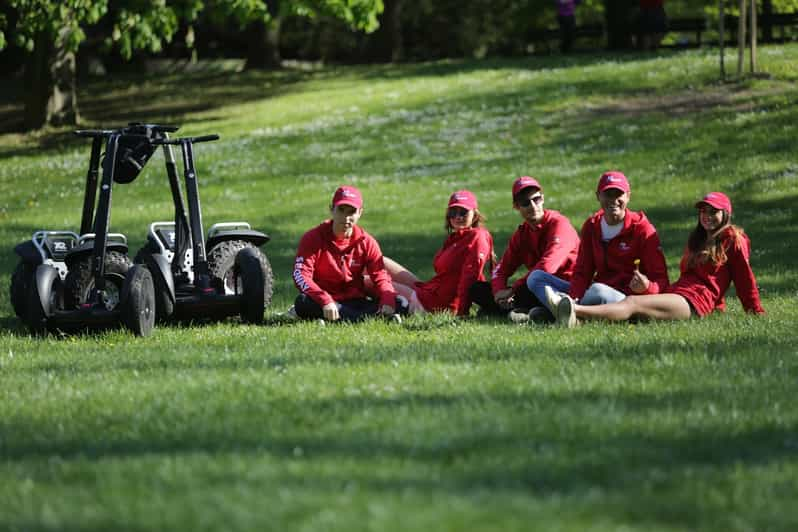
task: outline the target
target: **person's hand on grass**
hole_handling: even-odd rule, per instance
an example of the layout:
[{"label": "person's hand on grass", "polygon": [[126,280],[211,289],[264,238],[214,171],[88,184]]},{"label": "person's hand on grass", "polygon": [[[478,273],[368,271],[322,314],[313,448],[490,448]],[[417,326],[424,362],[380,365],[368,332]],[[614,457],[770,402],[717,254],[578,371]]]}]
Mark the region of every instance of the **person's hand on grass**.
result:
[{"label": "person's hand on grass", "polygon": [[513,292],[512,288],[506,288],[501,290],[500,290],[494,295],[494,299],[497,305],[501,308],[507,310],[511,307],[513,298]]},{"label": "person's hand on grass", "polygon": [[323,306],[322,308],[324,319],[330,321],[336,321],[340,319],[339,311],[336,303],[334,301]]}]

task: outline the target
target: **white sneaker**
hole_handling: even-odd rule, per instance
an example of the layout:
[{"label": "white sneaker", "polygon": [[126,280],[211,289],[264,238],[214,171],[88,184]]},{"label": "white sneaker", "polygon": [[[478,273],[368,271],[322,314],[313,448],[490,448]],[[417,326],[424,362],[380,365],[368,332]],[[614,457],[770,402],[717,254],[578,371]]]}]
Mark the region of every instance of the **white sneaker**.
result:
[{"label": "white sneaker", "polygon": [[388,319],[388,321],[393,323],[400,324],[402,323],[402,316],[397,313],[393,313]]},{"label": "white sneaker", "polygon": [[521,312],[513,310],[508,313],[508,319],[513,323],[520,324],[524,324],[529,322],[529,312]]},{"label": "white sneaker", "polygon": [[563,298],[563,295],[559,293],[554,291],[550,286],[545,286],[544,290],[547,302],[549,308],[556,317],[556,310],[560,302]]},{"label": "white sneaker", "polygon": [[576,327],[577,323],[575,312],[575,303],[573,299],[566,295],[561,298],[556,308],[556,320],[558,325],[567,328],[572,328]]},{"label": "white sneaker", "polygon": [[293,304],[287,311],[282,314],[282,317],[291,321],[294,321],[298,319],[298,316],[296,312],[295,307]]}]

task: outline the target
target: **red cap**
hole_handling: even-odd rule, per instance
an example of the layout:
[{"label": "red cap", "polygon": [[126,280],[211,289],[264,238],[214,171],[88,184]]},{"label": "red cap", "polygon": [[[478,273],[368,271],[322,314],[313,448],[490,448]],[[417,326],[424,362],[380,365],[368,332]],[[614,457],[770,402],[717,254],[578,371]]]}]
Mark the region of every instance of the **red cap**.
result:
[{"label": "red cap", "polygon": [[449,198],[448,207],[461,207],[470,210],[474,210],[478,208],[476,196],[471,192],[467,190],[461,190],[453,193]]},{"label": "red cap", "polygon": [[730,199],[724,193],[718,192],[710,192],[695,204],[696,209],[703,204],[707,204],[716,209],[724,210],[731,214],[732,212],[732,205]]},{"label": "red cap", "polygon": [[539,183],[536,179],[528,176],[522,176],[515,180],[513,184],[512,191],[513,198],[514,197],[525,188],[535,187],[541,191],[543,190]]},{"label": "red cap", "polygon": [[610,171],[603,173],[599,181],[597,189],[597,194],[612,188],[620,190],[626,193],[630,193],[630,186],[626,177],[623,173],[616,171]]},{"label": "red cap", "polygon": [[334,208],[341,204],[352,206],[358,209],[362,208],[363,202],[362,196],[360,192],[357,188],[350,186],[341,186],[336,190],[332,199],[332,207]]}]

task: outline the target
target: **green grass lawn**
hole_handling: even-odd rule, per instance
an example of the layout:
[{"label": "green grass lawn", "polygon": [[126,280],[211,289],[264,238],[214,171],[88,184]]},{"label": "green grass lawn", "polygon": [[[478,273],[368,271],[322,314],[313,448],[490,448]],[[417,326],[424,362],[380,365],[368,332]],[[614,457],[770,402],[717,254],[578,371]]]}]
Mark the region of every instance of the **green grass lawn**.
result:
[{"label": "green grass lawn", "polygon": [[[189,74],[96,80],[81,87],[80,104],[86,126],[111,126],[134,120],[180,123],[185,134],[219,133],[223,140],[196,147],[205,223],[246,220],[273,237],[264,248],[275,270],[275,296],[264,326],[246,326],[234,321],[211,325],[159,327],[145,340],[121,331],[32,339],[14,317],[6,294],[16,259],[11,249],[37,229],[74,229],[78,227],[89,145],[64,130],[0,134],[0,327],[0,530],[683,530],[795,530],[798,526],[798,349],[795,342],[798,232],[798,45],[760,48],[760,63],[770,77],[737,83],[717,82],[717,58],[712,51],[613,56],[599,55],[246,73],[212,69]],[[278,319],[295,295],[289,272],[301,233],[322,220],[336,185],[352,182],[364,192],[366,210],[360,224],[379,239],[384,251],[424,277],[432,274],[431,258],[443,239],[443,217],[447,195],[461,187],[476,192],[500,253],[520,219],[511,208],[510,185],[517,175],[533,174],[544,184],[547,206],[567,214],[577,228],[597,206],[593,191],[602,170],[623,170],[632,182],[631,208],[644,210],[660,231],[672,279],[695,216],[694,201],[710,189],[726,191],[735,203],[735,221],[748,231],[767,316],[746,316],[731,293],[729,313],[681,323],[589,324],[573,331],[515,326],[500,320],[457,320],[447,315],[414,317],[399,326],[376,321],[355,325],[290,324]],[[114,188],[113,230],[127,233],[133,251],[143,244],[148,223],[172,215],[162,156],[158,153],[135,183]],[[7,125],[16,122],[21,87],[6,85],[0,112]]]}]

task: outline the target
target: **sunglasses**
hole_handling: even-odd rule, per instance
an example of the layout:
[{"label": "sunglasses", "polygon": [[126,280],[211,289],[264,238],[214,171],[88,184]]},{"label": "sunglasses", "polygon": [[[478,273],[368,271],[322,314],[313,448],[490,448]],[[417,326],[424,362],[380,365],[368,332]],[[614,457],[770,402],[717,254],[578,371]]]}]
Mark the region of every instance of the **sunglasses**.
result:
[{"label": "sunglasses", "polygon": [[467,209],[459,208],[450,208],[447,213],[448,218],[453,218],[460,217],[464,218],[467,217],[469,211]]},{"label": "sunglasses", "polygon": [[536,205],[541,203],[543,200],[543,195],[539,194],[530,198],[530,197],[525,198],[518,201],[517,203],[519,207],[526,208],[530,206],[533,201]]}]

